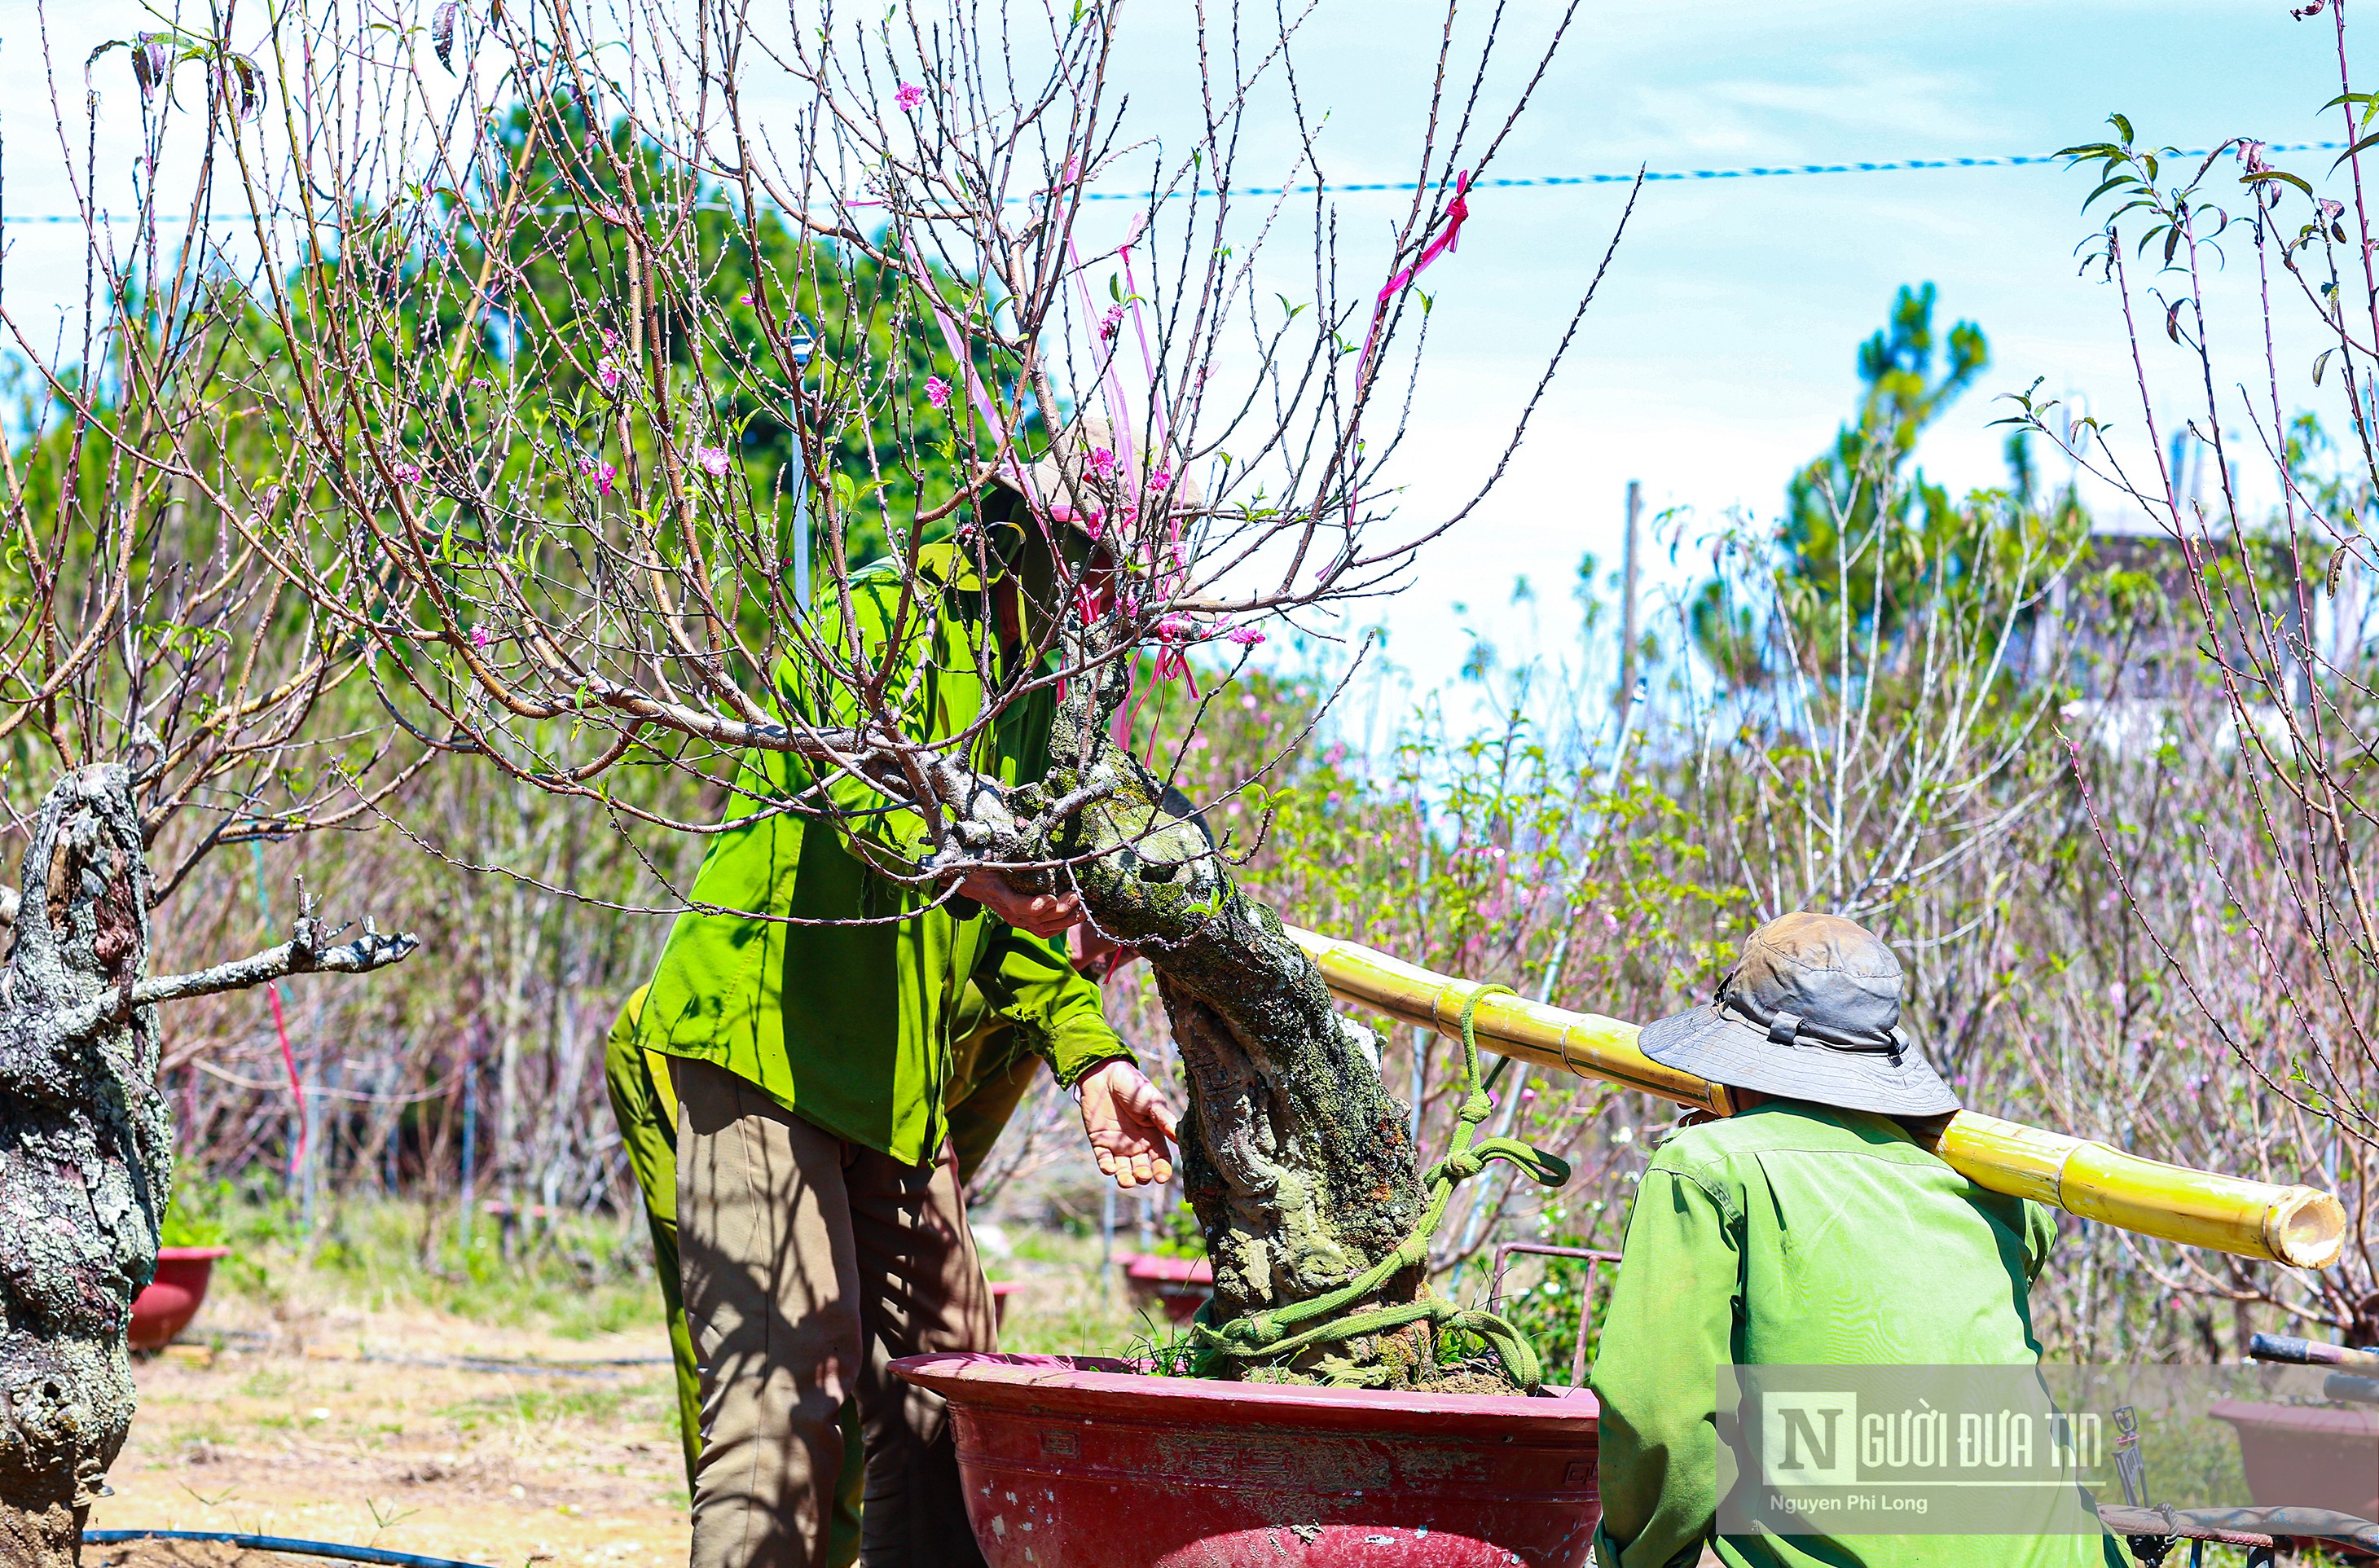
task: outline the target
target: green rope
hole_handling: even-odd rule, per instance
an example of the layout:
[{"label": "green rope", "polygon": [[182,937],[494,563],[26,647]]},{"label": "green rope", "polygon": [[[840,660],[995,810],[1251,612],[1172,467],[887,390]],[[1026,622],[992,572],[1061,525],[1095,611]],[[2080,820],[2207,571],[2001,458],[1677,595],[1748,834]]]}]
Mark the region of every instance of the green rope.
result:
[{"label": "green rope", "polygon": [[[1190,1324],[1190,1341],[1202,1363],[1216,1357],[1244,1361],[1274,1358],[1427,1320],[1439,1329],[1473,1333],[1487,1341],[1516,1384],[1531,1392],[1542,1382],[1540,1360],[1526,1337],[1502,1317],[1436,1297],[1359,1311],[1352,1309],[1403,1269],[1423,1265],[1455,1188],[1500,1159],[1515,1165],[1543,1185],[1561,1186],[1571,1175],[1566,1163],[1517,1140],[1497,1136],[1473,1141],[1494,1105],[1481,1080],[1474,1018],[1481,999],[1491,994],[1517,995],[1506,986],[1489,984],[1473,991],[1461,1014],[1465,1092],[1448,1152],[1420,1177],[1430,1191],[1429,1207],[1410,1236],[1365,1272],[1337,1288],[1301,1302],[1216,1324],[1211,1297]],[[1319,1369],[1324,1380],[1338,1385],[1370,1385],[1383,1380],[1387,1369],[1331,1357]]]}]

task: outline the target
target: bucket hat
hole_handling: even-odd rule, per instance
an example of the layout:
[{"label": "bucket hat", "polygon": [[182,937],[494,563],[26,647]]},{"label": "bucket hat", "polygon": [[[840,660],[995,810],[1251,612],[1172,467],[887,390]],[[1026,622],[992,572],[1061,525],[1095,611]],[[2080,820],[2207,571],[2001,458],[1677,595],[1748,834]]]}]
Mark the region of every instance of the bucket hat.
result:
[{"label": "bucket hat", "polygon": [[1022,482],[1016,465],[1003,465],[995,476],[995,482],[1045,509],[1049,517],[1094,540],[1106,531],[1105,519],[1126,507],[1160,502],[1168,494],[1175,513],[1192,512],[1204,504],[1202,492],[1191,476],[1152,468],[1152,454],[1141,447],[1131,456],[1141,471],[1137,486],[1124,471],[1111,424],[1103,418],[1084,414],[1062,428],[1040,458],[1021,466]]},{"label": "bucket hat", "polygon": [[1712,1002],[1645,1027],[1637,1043],[1651,1059],[1723,1084],[1836,1107],[1905,1116],[1935,1116],[1959,1109],[1958,1098],[1900,1027],[1902,967],[1888,947],[1873,934],[1840,916],[1801,911],[1768,923],[1751,935],[1735,964],[1720,982]]}]

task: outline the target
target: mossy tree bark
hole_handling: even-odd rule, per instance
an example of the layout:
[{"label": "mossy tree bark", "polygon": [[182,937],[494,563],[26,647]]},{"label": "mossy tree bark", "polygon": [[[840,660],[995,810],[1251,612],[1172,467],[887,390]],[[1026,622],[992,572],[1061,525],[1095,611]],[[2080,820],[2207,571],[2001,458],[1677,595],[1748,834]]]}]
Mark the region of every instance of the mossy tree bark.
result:
[{"label": "mossy tree bark", "polygon": [[[1181,1154],[1187,1191],[1208,1242],[1219,1322],[1310,1299],[1348,1283],[1406,1240],[1425,1211],[1406,1108],[1390,1095],[1382,1078],[1377,1037],[1337,1013],[1319,970],[1286,935],[1275,913],[1241,892],[1197,810],[1109,739],[1105,718],[1122,694],[1112,680],[1102,694],[1078,689],[1061,707],[1051,754],[1061,762],[1042,793],[1018,802],[1033,812],[1085,789],[1098,797],[1062,817],[1050,848],[1074,862],[1072,875],[1099,929],[1140,949],[1151,964],[1190,1080]],[[1431,1331],[1417,1324],[1307,1353],[1290,1364],[1300,1369],[1334,1357],[1355,1364],[1386,1386],[1410,1386],[1435,1374]],[[1421,1267],[1395,1272],[1364,1307],[1415,1301],[1429,1288]]]},{"label": "mossy tree bark", "polygon": [[90,768],[68,775],[44,802],[25,861],[14,945],[0,990],[0,1226],[12,1239],[0,1266],[0,1551],[40,1568],[76,1561],[81,1520],[124,1441],[135,1399],[125,1337],[132,1297],[153,1275],[160,1220],[170,1195],[172,1131],[166,1104],[155,1087],[160,1045],[153,1008],[139,1008],[87,1031],[79,1027],[102,996],[129,984],[144,969],[149,945],[149,882],[140,824],[120,768]]},{"label": "mossy tree bark", "polygon": [[71,771],[51,792],[36,820],[23,866],[13,947],[0,975],[0,1232],[9,1242],[0,1252],[0,1561],[25,1568],[62,1568],[78,1561],[81,1524],[127,1433],[136,1398],[126,1336],[133,1297],[151,1282],[173,1175],[170,1108],[155,1084],[161,1053],[156,1004],[319,969],[360,972],[405,957],[415,941],[371,933],[335,948],[322,946],[310,917],[283,947],[198,974],[146,981],[151,887],[141,822],[126,769],[107,765]]}]

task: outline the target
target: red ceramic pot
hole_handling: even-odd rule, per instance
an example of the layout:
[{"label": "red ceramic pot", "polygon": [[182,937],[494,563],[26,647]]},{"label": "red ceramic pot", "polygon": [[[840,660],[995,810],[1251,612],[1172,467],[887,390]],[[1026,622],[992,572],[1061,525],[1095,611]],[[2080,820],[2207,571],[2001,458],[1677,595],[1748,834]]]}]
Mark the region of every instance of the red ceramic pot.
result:
[{"label": "red ceramic pot", "polygon": [[942,1393],[949,1403],[972,1525],[992,1568],[1580,1568],[1600,1513],[1596,1474],[1598,1404],[1583,1390],[1551,1398],[1390,1393],[1136,1375],[1117,1360],[958,1353],[905,1358],[892,1364],[902,1379]]},{"label": "red ceramic pot", "polygon": [[2333,1510],[2366,1519],[2379,1517],[2379,1410],[2228,1401],[2213,1404],[2209,1414],[2235,1429],[2250,1493],[2258,1506],[2301,1506]]},{"label": "red ceramic pot", "polygon": [[227,1247],[170,1248],[160,1248],[154,1279],[135,1299],[127,1339],[133,1350],[156,1351],[170,1344],[192,1321],[205,1298],[214,1260],[229,1254]]}]

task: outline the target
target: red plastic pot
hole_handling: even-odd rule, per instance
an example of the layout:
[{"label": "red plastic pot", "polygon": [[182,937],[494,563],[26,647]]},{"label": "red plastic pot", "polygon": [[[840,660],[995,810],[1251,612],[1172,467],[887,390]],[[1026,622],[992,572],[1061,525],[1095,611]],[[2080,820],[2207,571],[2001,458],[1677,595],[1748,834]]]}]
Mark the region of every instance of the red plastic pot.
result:
[{"label": "red plastic pot", "polygon": [[1113,1359],[956,1353],[896,1360],[896,1374],[948,1400],[972,1525],[992,1568],[1575,1568],[1586,1562],[1598,1514],[1596,1401],[1584,1390],[1552,1398],[1386,1393],[1136,1375]]},{"label": "red plastic pot", "polygon": [[2379,1410],[2223,1401],[2213,1404],[2209,1414],[2233,1427],[2240,1441],[2243,1469],[2251,1495],[2258,1506],[2298,1506],[2328,1509],[2367,1519],[2379,1517]]},{"label": "red plastic pot", "polygon": [[214,1261],[231,1251],[225,1247],[161,1248],[154,1279],[134,1300],[127,1339],[132,1350],[158,1351],[172,1342],[192,1321],[205,1298]]},{"label": "red plastic pot", "polygon": [[1117,1261],[1123,1266],[1125,1280],[1137,1306],[1161,1305],[1169,1321],[1186,1324],[1212,1295],[1213,1280],[1211,1262],[1204,1259],[1186,1259],[1152,1254],[1126,1253],[1117,1255]]}]

